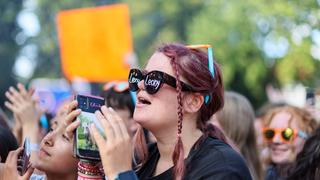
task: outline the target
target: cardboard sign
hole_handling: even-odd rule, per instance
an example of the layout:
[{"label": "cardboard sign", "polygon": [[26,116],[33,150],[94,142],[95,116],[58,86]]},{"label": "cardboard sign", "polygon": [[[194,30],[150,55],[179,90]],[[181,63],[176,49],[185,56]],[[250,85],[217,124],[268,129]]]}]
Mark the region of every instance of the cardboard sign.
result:
[{"label": "cardboard sign", "polygon": [[98,7],[67,10],[59,12],[57,18],[57,25],[61,56],[61,61],[62,69],[67,79],[72,80],[78,77],[86,79],[91,82],[104,82],[116,79],[121,80],[126,80],[129,72],[129,65],[126,59],[133,51],[128,6],[125,4],[116,4],[114,5],[102,6]]}]

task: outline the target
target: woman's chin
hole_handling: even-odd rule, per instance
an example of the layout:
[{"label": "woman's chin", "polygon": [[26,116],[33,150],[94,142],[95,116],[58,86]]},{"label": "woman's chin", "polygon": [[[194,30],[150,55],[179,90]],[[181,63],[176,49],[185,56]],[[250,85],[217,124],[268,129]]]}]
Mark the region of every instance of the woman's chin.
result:
[{"label": "woman's chin", "polygon": [[271,156],[272,162],[274,162],[276,164],[280,164],[289,163],[290,161],[290,153],[292,152],[288,151],[283,151],[285,152],[272,152],[272,158]]},{"label": "woman's chin", "polygon": [[150,117],[148,118],[146,113],[141,112],[137,111],[135,111],[133,116],[133,120],[137,123],[141,125],[145,122],[148,120],[146,119],[150,119]]}]

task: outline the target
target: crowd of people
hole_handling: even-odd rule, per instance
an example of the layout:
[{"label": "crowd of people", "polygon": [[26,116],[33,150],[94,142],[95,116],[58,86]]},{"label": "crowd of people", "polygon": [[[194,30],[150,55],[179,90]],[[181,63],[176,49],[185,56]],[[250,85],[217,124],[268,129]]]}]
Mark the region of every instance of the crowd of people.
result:
[{"label": "crowd of people", "polygon": [[[5,94],[7,100],[4,104],[8,110],[12,112],[13,121],[8,120],[7,116],[1,110],[0,115],[0,179],[7,180],[25,179],[40,180],[46,179],[50,180],[61,179],[71,180],[78,179],[140,180],[177,179],[217,179],[262,180],[303,179],[312,180],[320,179],[320,129],[314,113],[310,113],[309,108],[300,108],[284,104],[274,104],[266,106],[256,114],[253,106],[245,96],[233,91],[225,91],[220,66],[213,58],[211,47],[206,45],[188,46],[181,44],[172,43],[162,45],[154,52],[143,69],[131,69],[128,75],[128,82],[113,81],[104,85],[99,95],[105,99],[105,104],[97,111],[93,113],[102,126],[104,135],[94,123],[89,126],[89,136],[98,147],[101,161],[90,161],[75,156],[74,150],[75,138],[74,134],[81,121],[77,118],[81,112],[77,101],[71,99],[61,104],[54,117],[49,120],[49,129],[42,127],[39,120],[45,111],[39,104],[39,100],[33,96],[34,91],[19,83],[16,87],[10,87]],[[21,173],[21,154],[24,150],[23,143],[26,138],[30,139],[31,156],[25,173]]]}]

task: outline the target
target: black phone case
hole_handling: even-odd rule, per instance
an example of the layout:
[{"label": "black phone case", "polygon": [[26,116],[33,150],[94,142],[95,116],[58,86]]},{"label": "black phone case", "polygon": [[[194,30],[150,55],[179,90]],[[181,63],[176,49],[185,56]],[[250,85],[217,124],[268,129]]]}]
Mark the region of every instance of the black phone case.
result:
[{"label": "black phone case", "polygon": [[30,157],[31,156],[30,141],[28,138],[25,138],[23,148],[24,148],[20,155],[19,154],[18,161],[18,168],[19,168],[18,170],[20,175],[23,176],[26,172],[28,168]]}]

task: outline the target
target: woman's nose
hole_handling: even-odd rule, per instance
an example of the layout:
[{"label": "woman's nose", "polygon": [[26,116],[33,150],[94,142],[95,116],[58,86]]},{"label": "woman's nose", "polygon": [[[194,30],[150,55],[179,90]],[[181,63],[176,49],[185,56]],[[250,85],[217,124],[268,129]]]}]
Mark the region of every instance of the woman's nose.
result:
[{"label": "woman's nose", "polygon": [[141,80],[138,84],[138,88],[141,90],[144,90],[144,80]]},{"label": "woman's nose", "polygon": [[46,146],[50,146],[50,147],[54,145],[54,139],[55,135],[52,131],[51,133],[49,133],[43,138],[43,142]]},{"label": "woman's nose", "polygon": [[279,136],[282,136],[278,133],[276,133],[274,138],[273,139],[273,143],[281,143],[281,137]]}]

